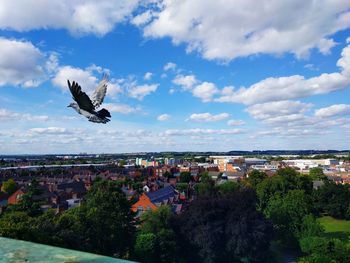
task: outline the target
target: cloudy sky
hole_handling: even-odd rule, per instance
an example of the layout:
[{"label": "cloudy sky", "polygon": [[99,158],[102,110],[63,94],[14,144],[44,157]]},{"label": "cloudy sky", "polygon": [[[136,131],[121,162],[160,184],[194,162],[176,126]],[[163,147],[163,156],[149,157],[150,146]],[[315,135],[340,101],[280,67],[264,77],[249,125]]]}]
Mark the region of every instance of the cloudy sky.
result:
[{"label": "cloudy sky", "polygon": [[[116,152],[210,150],[215,151],[269,149],[350,149],[350,0],[260,0],[99,0],[0,0],[0,154],[33,153],[111,153]],[[112,121],[105,125],[92,123],[66,106],[72,101],[66,83],[68,79],[77,81],[88,94],[93,91],[105,71],[111,77],[104,106],[111,111]]]}]

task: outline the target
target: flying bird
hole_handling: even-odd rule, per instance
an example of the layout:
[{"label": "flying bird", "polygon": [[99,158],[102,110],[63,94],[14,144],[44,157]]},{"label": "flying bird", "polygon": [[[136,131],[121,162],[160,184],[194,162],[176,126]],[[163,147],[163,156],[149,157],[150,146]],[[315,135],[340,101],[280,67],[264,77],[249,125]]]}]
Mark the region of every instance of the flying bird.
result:
[{"label": "flying bird", "polygon": [[111,116],[108,110],[104,108],[98,111],[96,111],[102,104],[107,91],[108,76],[104,75],[90,99],[86,93],[81,90],[81,86],[78,83],[74,81],[71,83],[67,80],[70,91],[75,102],[69,104],[67,107],[71,107],[77,111],[80,114],[86,117],[89,121],[97,123],[106,123],[110,121]]}]

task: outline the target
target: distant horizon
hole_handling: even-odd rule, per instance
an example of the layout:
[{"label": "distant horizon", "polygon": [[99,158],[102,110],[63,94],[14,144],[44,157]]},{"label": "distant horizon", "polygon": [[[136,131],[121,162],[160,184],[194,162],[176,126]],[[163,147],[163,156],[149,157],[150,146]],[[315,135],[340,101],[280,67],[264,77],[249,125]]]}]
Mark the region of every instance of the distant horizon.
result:
[{"label": "distant horizon", "polygon": [[[285,150],[281,149],[273,150],[241,150],[219,151],[160,151],[138,152],[125,152],[103,153],[97,153],[99,152],[91,153],[48,153],[36,154],[32,153],[14,154],[4,154],[0,153],[0,157],[13,156],[57,156],[70,155],[74,156],[79,155],[83,156],[86,155],[126,155],[149,154],[155,153],[159,154],[174,153],[228,153],[234,152],[232,153],[252,153],[267,152],[271,152],[271,156],[275,152],[286,152],[284,153],[293,152],[297,152],[304,153],[311,152],[308,154],[340,153],[349,153],[350,149],[348,150],[333,150],[335,149],[321,150],[310,149],[304,150]],[[297,155],[296,153],[292,155]]]}]

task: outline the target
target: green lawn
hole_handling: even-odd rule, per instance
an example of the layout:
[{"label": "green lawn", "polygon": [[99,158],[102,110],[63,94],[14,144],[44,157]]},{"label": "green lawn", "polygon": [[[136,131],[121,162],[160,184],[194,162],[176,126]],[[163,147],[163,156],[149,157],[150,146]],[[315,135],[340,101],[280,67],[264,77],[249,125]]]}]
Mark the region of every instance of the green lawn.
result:
[{"label": "green lawn", "polygon": [[329,216],[325,216],[318,219],[318,220],[324,228],[325,230],[325,236],[333,238],[337,238],[350,241],[350,220],[340,220],[333,218]]}]

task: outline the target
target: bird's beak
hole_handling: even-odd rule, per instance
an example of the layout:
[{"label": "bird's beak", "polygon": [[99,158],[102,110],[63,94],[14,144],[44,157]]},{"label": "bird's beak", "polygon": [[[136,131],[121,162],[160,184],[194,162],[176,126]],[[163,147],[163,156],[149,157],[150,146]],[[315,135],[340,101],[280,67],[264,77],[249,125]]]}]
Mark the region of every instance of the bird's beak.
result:
[{"label": "bird's beak", "polygon": [[66,106],[69,107],[71,107],[71,105]]}]

